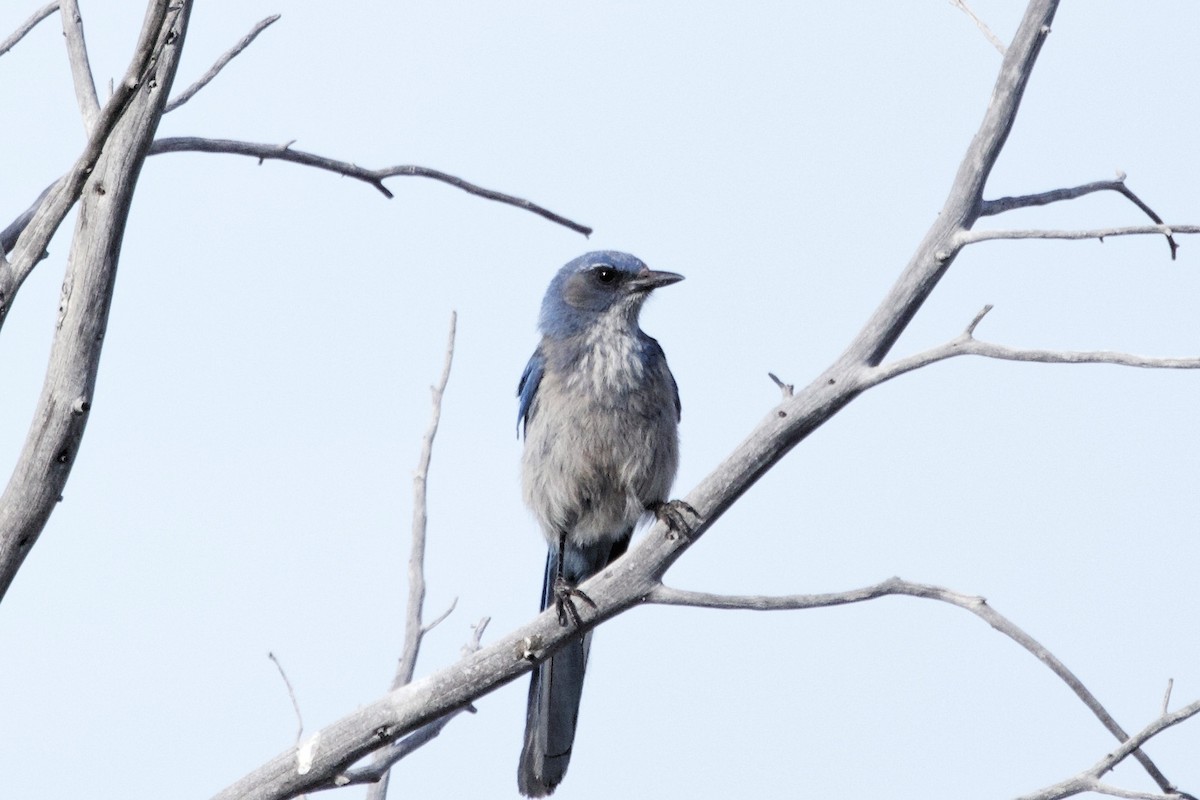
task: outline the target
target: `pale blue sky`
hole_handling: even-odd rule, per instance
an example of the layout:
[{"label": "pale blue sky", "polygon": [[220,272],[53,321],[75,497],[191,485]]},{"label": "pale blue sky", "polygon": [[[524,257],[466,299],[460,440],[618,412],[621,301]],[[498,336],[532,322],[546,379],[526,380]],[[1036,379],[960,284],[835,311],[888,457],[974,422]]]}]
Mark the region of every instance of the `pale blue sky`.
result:
[{"label": "pale blue sky", "polygon": [[[545,548],[517,487],[516,381],[536,341],[535,318],[545,284],[559,265],[589,248],[621,248],[688,279],[655,297],[642,321],[665,348],[683,395],[682,460],[676,493],[686,494],[778,401],[767,371],[803,385],[840,352],[883,296],[935,215],[986,104],[1000,56],[950,3],[310,2],[198,3],[177,85],[181,89],[264,15],[284,17],[159,132],[281,143],[366,165],[422,164],[534,200],[597,229],[590,240],[537,218],[421,179],[391,179],[392,201],[359,183],[295,166],[227,156],[166,154],[147,162],[130,221],[93,415],[64,499],[0,609],[0,769],[11,797],[207,797],[292,743],[296,721],[268,650],[287,666],[310,732],[382,694],[399,652],[413,471],[452,308],[459,312],[458,348],[430,478],[429,613],[459,607],[428,640],[419,673],[452,663],[473,622],[488,614],[495,634],[523,624],[536,610]],[[849,589],[895,575],[982,595],[1066,661],[1130,731],[1156,716],[1169,677],[1177,706],[1200,697],[1200,599],[1192,587],[1199,558],[1200,374],[956,360],[908,375],[862,396],[767,474],[668,574],[669,584],[712,591],[783,593]],[[872,795],[893,798],[1009,797],[1073,775],[1110,751],[1111,737],[1042,665],[965,612],[927,602],[892,598],[850,608],[767,614],[638,608],[600,629],[594,642],[574,759],[558,798]],[[1199,4],[1179,2],[1064,3],[987,195],[1026,193],[1129,173],[1129,185],[1171,222],[1200,223],[1200,159],[1196,154]],[[1160,238],[978,244],[961,256],[895,351],[902,356],[956,335],[986,302],[997,305],[977,335],[1016,346],[1199,355],[1200,238],[1185,239],[1176,263]],[[83,140],[57,21],[47,21],[0,61],[0,107],[5,110],[1,223],[16,215],[76,157]],[[525,679],[491,695],[395,772],[393,797],[515,797]],[[68,244],[69,224],[21,293],[0,340],[0,457],[16,458],[40,386]],[[80,2],[100,83],[123,72],[145,8],[140,1]],[[1091,227],[1144,222],[1123,198],[1099,196],[986,221],[981,227]],[[1200,792],[1200,723],[1159,738],[1148,751],[1183,789]],[[1021,4],[979,0],[973,7],[1007,40]],[[5,36],[40,3],[5,3],[0,32]],[[1122,768],[1115,779],[1130,788],[1152,788],[1136,769]]]}]

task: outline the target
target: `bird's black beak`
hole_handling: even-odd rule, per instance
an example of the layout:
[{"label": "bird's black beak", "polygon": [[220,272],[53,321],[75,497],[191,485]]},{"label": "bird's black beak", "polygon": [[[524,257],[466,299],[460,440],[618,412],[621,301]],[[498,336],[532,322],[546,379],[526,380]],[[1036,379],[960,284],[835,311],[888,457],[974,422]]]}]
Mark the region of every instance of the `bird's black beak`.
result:
[{"label": "bird's black beak", "polygon": [[625,284],[630,290],[648,292],[654,289],[673,284],[683,280],[684,276],[676,273],[665,271],[655,271],[647,269],[643,269]]}]

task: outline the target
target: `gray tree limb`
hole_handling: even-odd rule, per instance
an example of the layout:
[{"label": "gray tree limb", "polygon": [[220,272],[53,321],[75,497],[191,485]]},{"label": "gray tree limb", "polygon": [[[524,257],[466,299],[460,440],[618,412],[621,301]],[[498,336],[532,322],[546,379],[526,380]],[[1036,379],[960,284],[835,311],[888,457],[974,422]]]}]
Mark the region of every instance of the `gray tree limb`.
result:
[{"label": "gray tree limb", "polygon": [[85,132],[91,134],[100,111],[100,107],[87,51],[82,19],[77,0],[62,0],[60,13],[76,97],[84,124]]},{"label": "gray tree limb", "polygon": [[60,3],[56,1],[48,4],[32,14],[16,31],[0,43],[0,56],[4,55],[18,43],[39,23],[59,10]]},{"label": "gray tree limb", "polygon": [[169,113],[187,102],[216,77],[223,68],[234,58],[247,48],[257,37],[260,33],[280,19],[280,15],[276,14],[261,20],[236,44],[220,56],[210,69],[186,89],[168,102],[163,113]]},{"label": "gray tree limb", "polygon": [[[152,0],[132,62],[119,88],[98,116],[91,141],[73,171],[51,193],[19,240],[13,264],[0,277],[19,286],[77,196],[82,204],[74,234],[46,378],[22,453],[0,500],[0,598],[4,594],[20,566],[40,534],[63,489],[75,460],[90,409],[124,231],[136,182],[154,134],[173,79],[192,4],[191,0]],[[3,303],[10,302],[11,291],[4,291]]]}]

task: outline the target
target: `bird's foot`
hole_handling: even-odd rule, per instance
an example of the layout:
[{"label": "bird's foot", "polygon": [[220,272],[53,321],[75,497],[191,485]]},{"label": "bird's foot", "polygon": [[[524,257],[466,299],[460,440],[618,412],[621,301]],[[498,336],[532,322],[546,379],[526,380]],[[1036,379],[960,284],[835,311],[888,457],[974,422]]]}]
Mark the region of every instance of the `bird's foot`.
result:
[{"label": "bird's foot", "polygon": [[597,608],[595,602],[583,591],[569,584],[563,576],[557,576],[553,588],[555,605],[560,626],[566,626],[570,620],[578,627],[582,622],[579,612],[575,604],[575,597],[593,609]]},{"label": "bird's foot", "polygon": [[682,538],[690,541],[689,533],[690,529],[684,514],[689,515],[695,519],[697,523],[702,522],[703,518],[692,506],[683,500],[676,499],[665,502],[656,503],[649,508],[657,518],[668,526],[668,538],[673,539]]}]

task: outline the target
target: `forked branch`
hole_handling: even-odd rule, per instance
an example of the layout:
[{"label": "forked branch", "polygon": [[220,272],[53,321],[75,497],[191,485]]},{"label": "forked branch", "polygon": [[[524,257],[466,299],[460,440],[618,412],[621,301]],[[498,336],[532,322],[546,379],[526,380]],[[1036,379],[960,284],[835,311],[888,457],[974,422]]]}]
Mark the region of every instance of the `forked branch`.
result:
[{"label": "forked branch", "polygon": [[[980,216],[990,216],[1021,208],[1035,207],[1078,198],[1101,191],[1114,191],[1121,194],[1137,206],[1155,223],[1161,226],[1165,224],[1163,219],[1146,203],[1125,184],[1125,173],[1118,173],[1117,179],[1108,181],[1098,181],[1074,187],[1052,190],[1030,195],[1004,197],[984,201],[980,210]],[[1178,246],[1169,230],[1166,237],[1170,247],[1172,261],[1175,260]]]}]

